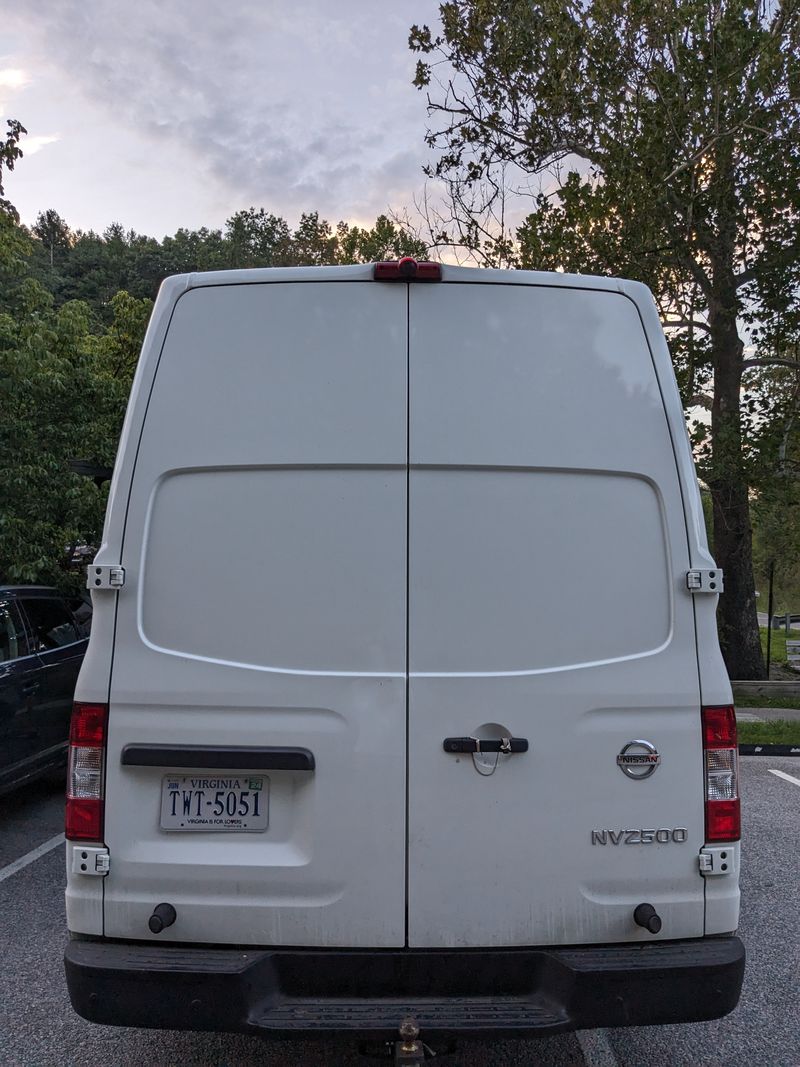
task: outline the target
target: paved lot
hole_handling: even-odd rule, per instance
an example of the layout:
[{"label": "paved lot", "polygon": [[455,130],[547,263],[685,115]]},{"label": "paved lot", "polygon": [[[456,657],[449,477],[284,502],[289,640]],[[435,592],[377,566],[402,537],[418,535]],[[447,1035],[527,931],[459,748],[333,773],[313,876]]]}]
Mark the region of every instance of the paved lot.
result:
[{"label": "paved lot", "polygon": [[743,703],[736,707],[737,721],[760,721],[781,720],[800,721],[800,709],[780,708],[746,707]]},{"label": "paved lot", "polygon": [[[800,1014],[797,1007],[800,965],[800,786],[770,773],[776,768],[800,780],[800,759],[743,758],[745,860],[743,874],[743,912],[741,932],[749,954],[743,999],[730,1017],[708,1024],[589,1032],[533,1042],[464,1045],[456,1055],[440,1060],[451,1067],[566,1065],[573,1067],[696,1067],[796,1067],[800,1062]],[[61,960],[64,942],[62,848],[56,847],[11,873],[8,866],[49,841],[61,829],[62,803],[59,790],[38,784],[0,800],[0,908],[3,948],[0,975],[0,1063],[7,1067],[163,1067],[191,1065],[221,1067],[369,1067],[352,1046],[278,1045],[240,1037],[125,1030],[88,1025],[71,1012],[63,982]]]}]

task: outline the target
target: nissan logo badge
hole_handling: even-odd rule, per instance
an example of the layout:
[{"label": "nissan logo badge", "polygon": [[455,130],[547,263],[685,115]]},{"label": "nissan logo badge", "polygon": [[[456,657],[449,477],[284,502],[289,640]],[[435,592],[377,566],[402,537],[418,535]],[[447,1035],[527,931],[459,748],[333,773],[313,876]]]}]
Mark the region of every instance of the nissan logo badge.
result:
[{"label": "nissan logo badge", "polygon": [[645,779],[654,773],[661,760],[659,753],[653,744],[645,740],[635,739],[625,744],[616,758],[617,764],[625,775],[633,779],[640,780]]}]

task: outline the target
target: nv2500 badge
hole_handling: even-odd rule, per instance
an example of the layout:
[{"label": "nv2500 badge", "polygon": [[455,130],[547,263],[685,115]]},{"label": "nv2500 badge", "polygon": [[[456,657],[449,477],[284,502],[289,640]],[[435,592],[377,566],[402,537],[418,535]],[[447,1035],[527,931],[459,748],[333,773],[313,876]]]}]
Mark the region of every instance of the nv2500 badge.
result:
[{"label": "nv2500 badge", "polygon": [[656,843],[663,844],[672,842],[677,843],[685,843],[688,838],[688,829],[684,827],[676,828],[642,829],[627,829],[623,830],[597,829],[591,830],[591,845],[604,845],[611,844],[617,846],[621,844],[628,845],[640,845]]}]

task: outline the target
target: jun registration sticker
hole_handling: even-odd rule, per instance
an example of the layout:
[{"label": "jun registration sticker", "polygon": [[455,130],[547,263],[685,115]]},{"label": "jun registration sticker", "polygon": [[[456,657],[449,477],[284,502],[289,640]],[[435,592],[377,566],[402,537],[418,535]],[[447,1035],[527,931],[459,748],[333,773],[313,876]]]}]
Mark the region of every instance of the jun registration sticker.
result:
[{"label": "jun registration sticker", "polygon": [[268,823],[268,795],[269,779],[262,776],[254,777],[239,775],[206,777],[198,776],[167,776],[162,781],[160,828],[172,831],[186,831],[257,832],[266,830]]}]

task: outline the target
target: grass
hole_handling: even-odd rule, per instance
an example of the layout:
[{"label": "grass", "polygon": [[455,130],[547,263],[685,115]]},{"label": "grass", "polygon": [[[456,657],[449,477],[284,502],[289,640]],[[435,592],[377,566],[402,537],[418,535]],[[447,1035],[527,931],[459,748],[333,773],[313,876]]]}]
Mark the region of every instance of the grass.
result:
[{"label": "grass", "polygon": [[738,740],[740,744],[783,744],[800,745],[800,721],[780,720],[773,720],[759,723],[741,722],[737,724]]},{"label": "grass", "polygon": [[800,688],[796,696],[786,695],[771,696],[757,695],[735,695],[735,703],[737,707],[752,709],[763,708],[788,709],[800,708]]},{"label": "grass", "polygon": [[[785,629],[777,630],[773,628],[772,634],[770,654],[772,663],[777,664],[782,663],[786,663],[787,659],[786,646],[786,634]],[[766,627],[759,627],[760,632],[762,651],[766,658],[767,636],[768,631]],[[794,632],[790,638],[795,640],[800,639],[800,633]]]}]

